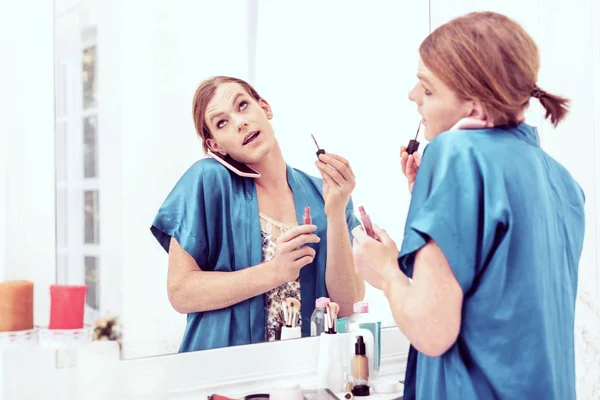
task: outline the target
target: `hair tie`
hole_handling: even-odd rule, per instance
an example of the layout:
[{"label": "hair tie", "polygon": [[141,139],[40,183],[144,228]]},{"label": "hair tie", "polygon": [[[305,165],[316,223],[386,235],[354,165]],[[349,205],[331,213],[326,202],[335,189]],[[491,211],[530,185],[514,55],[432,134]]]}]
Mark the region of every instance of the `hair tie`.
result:
[{"label": "hair tie", "polygon": [[536,99],[540,99],[545,96],[545,92],[539,88],[540,87],[535,86],[531,93],[531,97],[538,98]]}]

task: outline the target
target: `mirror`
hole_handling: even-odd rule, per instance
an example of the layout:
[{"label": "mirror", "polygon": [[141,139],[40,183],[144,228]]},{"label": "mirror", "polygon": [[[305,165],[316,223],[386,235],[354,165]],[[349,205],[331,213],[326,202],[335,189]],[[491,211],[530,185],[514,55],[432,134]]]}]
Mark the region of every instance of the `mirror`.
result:
[{"label": "mirror", "polygon": [[[275,132],[287,163],[312,175],[320,176],[314,164],[315,148],[310,136],[314,134],[321,146],[350,160],[357,182],[353,197],[356,215],[358,205],[364,205],[374,222],[385,228],[397,242],[401,242],[409,197],[399,165],[399,148],[413,136],[420,117],[406,95],[415,82],[419,43],[429,32],[427,1],[404,3],[391,0],[375,4],[307,1],[293,5],[283,2],[251,0],[210,2],[180,1],[173,3],[150,1],[140,7],[138,2],[118,0],[56,0],[55,33],[57,282],[63,284],[87,284],[86,322],[108,315],[118,317],[123,329],[122,357],[126,359],[177,353],[186,324],[186,316],[175,312],[166,294],[167,255],[148,230],[159,208],[181,175],[204,154],[194,129],[191,110],[192,98],[199,82],[214,75],[230,75],[249,81],[273,107]],[[394,324],[384,294],[367,286],[365,298],[370,304],[370,311],[388,327]]]}]

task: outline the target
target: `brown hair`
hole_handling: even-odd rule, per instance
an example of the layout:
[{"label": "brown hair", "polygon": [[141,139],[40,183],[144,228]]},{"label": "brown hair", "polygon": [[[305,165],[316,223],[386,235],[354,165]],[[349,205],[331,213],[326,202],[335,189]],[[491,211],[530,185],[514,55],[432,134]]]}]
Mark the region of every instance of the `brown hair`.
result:
[{"label": "brown hair", "polygon": [[249,95],[257,101],[261,99],[261,98],[257,92],[250,84],[243,80],[238,78],[226,76],[215,76],[200,83],[194,95],[192,109],[194,123],[197,135],[202,139],[203,147],[206,153],[208,150],[207,139],[212,138],[211,132],[209,128],[205,123],[205,114],[208,104],[214,95],[218,87],[224,83],[239,83]]},{"label": "brown hair", "polygon": [[466,100],[479,100],[487,119],[492,121],[496,125],[517,125],[520,113],[527,107],[532,96],[538,98],[546,111],[545,119],[549,117],[554,127],[567,115],[569,100],[546,92],[537,87],[537,76],[540,63],[538,49],[534,41],[518,23],[501,14],[490,12],[474,12],[450,21],[436,29],[422,43],[419,50],[421,59],[427,68],[461,97]]}]

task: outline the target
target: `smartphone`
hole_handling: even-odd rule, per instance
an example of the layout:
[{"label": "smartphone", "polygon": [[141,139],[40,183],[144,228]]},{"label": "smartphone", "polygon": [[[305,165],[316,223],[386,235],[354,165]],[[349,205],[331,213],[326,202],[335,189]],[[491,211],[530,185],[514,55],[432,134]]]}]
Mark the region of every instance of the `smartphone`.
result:
[{"label": "smartphone", "polygon": [[227,168],[238,175],[244,177],[256,178],[260,178],[261,174],[245,164],[238,161],[234,159],[228,155],[223,155],[219,153],[215,153],[209,150],[207,154],[219,162]]},{"label": "smartphone", "polygon": [[370,217],[366,212],[363,206],[358,207],[360,215],[361,216],[360,221],[364,231],[368,234],[367,235],[376,240],[378,240],[378,238],[373,229],[372,224]]}]

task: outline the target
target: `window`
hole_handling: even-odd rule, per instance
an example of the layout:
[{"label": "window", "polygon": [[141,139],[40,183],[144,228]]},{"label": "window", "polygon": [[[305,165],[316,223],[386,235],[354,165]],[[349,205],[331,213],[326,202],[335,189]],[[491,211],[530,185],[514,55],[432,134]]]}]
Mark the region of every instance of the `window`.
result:
[{"label": "window", "polygon": [[84,45],[78,57],[68,52],[58,57],[56,71],[56,133],[55,144],[56,166],[56,212],[57,282],[63,284],[86,284],[88,287],[86,305],[86,321],[89,323],[99,316],[101,308],[100,283],[100,270],[102,266],[101,250],[100,201],[100,178],[98,146],[98,113],[96,44]]},{"label": "window", "polygon": [[93,310],[99,310],[99,303],[98,280],[98,257],[84,256],[85,276],[85,283],[88,288],[86,299],[87,306]]},{"label": "window", "polygon": [[84,141],[83,139],[84,153],[83,151],[84,163],[83,167],[84,169],[84,178],[93,178],[97,177],[97,161],[96,152],[97,148],[96,144],[97,126],[97,119],[95,115],[91,115],[84,118],[83,123],[83,133]]},{"label": "window", "polygon": [[80,141],[82,161],[79,165],[78,175],[81,174],[81,185],[80,189],[83,193],[83,209],[81,214],[83,218],[83,227],[82,238],[77,242],[82,244],[83,265],[79,264],[83,271],[83,281],[88,287],[86,304],[94,318],[99,314],[100,308],[99,270],[101,261],[98,255],[100,251],[100,226],[99,221],[100,215],[98,171],[97,136],[98,128],[97,107],[96,54],[96,45],[83,48],[81,61],[82,103]]},{"label": "window", "polygon": [[69,156],[70,145],[69,140],[69,129],[71,125],[69,120],[71,116],[67,85],[70,70],[65,58],[61,58],[57,60],[56,77],[55,104],[55,172],[56,198],[56,260],[57,282],[62,284],[71,283],[68,277],[69,253],[69,230],[70,170],[69,164],[71,160]]},{"label": "window", "polygon": [[82,63],[83,98],[83,109],[96,108],[96,77],[95,73],[96,69],[96,48],[94,45],[83,50]]},{"label": "window", "polygon": [[98,190],[86,190],[84,193],[84,244],[99,244],[99,215],[98,194]]}]

